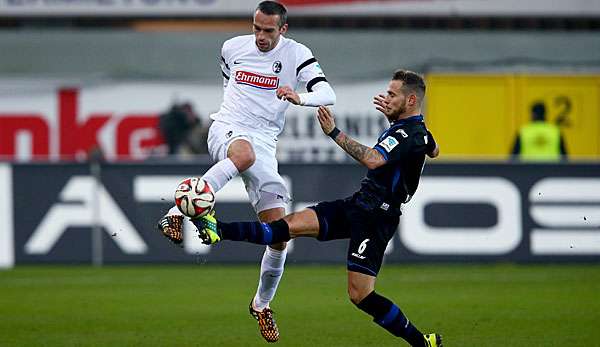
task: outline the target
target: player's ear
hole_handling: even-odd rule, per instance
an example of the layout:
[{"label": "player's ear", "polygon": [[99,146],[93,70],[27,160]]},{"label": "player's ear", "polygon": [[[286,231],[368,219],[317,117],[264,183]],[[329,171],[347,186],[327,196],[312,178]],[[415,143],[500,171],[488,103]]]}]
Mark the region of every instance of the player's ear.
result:
[{"label": "player's ear", "polygon": [[280,34],[285,34],[287,32],[288,28],[288,24],[287,23],[283,25],[279,30]]},{"label": "player's ear", "polygon": [[418,99],[416,95],[417,94],[411,94],[409,97],[409,105],[412,106],[416,106],[418,103]]}]

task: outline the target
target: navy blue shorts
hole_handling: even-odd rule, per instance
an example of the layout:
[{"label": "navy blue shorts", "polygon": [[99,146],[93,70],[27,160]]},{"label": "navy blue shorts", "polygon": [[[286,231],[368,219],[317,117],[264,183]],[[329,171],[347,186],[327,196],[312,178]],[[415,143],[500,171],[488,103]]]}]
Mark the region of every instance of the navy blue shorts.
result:
[{"label": "navy blue shorts", "polygon": [[382,264],[384,253],[388,243],[396,231],[399,223],[399,216],[382,213],[375,211],[367,211],[353,203],[351,198],[325,202],[321,202],[314,206],[309,207],[316,212],[319,222],[319,235],[317,239],[321,241],[325,241],[350,238],[347,256],[347,267],[349,271],[353,271],[373,276],[377,276]]}]

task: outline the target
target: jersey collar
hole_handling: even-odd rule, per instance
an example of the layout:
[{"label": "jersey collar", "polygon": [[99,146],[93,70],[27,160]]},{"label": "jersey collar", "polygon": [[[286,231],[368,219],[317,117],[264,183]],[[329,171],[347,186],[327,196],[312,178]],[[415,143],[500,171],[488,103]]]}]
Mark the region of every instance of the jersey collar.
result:
[{"label": "jersey collar", "polygon": [[267,52],[263,52],[259,50],[255,43],[254,44],[255,49],[259,54],[263,56],[267,56],[272,54],[279,50],[283,45],[285,40],[288,40],[282,35],[281,34],[278,42],[276,46],[271,50]]},{"label": "jersey collar", "polygon": [[423,122],[424,118],[425,117],[421,114],[419,115],[413,116],[406,118],[401,119],[391,122],[390,127],[396,126],[399,125],[404,125],[413,122]]}]

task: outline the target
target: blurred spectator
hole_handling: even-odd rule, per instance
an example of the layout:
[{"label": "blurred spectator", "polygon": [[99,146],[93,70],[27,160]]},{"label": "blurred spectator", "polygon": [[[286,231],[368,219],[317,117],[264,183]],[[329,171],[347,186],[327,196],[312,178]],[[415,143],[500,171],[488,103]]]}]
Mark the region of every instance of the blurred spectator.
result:
[{"label": "blurred spectator", "polygon": [[101,163],[106,161],[105,153],[104,152],[100,146],[96,144],[91,148],[89,149],[88,154],[88,160],[91,162]]},{"label": "blurred spectator", "polygon": [[200,118],[193,108],[192,104],[186,103],[172,105],[168,111],[160,115],[159,120],[159,129],[167,144],[169,154],[208,154],[207,143],[208,126],[203,126]]},{"label": "blurred spectator", "polygon": [[546,110],[545,105],[541,102],[535,102],[531,108],[531,122],[521,127],[513,145],[512,155],[513,159],[519,159],[522,161],[558,161],[562,159],[566,159],[567,154],[564,140],[559,127],[546,121]]}]

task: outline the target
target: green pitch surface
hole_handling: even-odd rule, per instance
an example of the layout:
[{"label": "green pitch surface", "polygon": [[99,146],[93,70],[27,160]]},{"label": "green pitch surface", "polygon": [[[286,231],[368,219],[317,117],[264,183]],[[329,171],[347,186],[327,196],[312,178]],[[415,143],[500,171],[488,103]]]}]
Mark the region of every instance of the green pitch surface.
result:
[{"label": "green pitch surface", "polygon": [[[256,266],[217,266],[206,264],[193,266],[156,266],[91,268],[87,267],[19,267],[14,270],[0,272],[0,346],[265,346],[255,323],[248,314],[247,306],[255,290],[258,270]],[[503,265],[386,265],[380,275],[377,290],[397,303],[415,324],[425,332],[440,332],[445,336],[445,347],[598,346],[600,321],[600,265],[523,266]],[[281,331],[279,346],[406,346],[377,326],[363,313],[350,304],[346,294],[346,275],[344,267],[292,266],[287,267],[278,295],[272,305]]]}]

